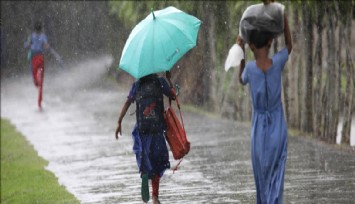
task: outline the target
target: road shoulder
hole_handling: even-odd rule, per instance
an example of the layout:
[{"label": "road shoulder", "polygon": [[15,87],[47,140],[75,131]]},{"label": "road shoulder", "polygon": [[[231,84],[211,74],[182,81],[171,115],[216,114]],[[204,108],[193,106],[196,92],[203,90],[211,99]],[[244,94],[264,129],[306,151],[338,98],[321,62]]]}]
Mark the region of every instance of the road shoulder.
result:
[{"label": "road shoulder", "polygon": [[58,180],[53,173],[45,170],[45,166],[47,166],[48,162],[41,158],[34,149],[19,132],[17,132],[14,126],[7,120],[1,119],[1,203],[68,203],[68,204],[80,202],[62,186],[58,182]]}]

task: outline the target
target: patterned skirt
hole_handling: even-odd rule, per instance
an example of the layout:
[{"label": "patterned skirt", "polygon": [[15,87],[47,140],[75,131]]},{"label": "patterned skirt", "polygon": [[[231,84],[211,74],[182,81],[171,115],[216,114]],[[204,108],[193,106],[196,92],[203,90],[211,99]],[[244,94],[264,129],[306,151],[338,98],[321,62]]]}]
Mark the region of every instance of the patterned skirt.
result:
[{"label": "patterned skirt", "polygon": [[137,124],[136,124],[132,133],[133,145],[133,150],[136,156],[136,160],[140,174],[144,174],[148,173],[149,178],[157,174],[162,177],[166,169],[170,168],[169,155],[163,130],[159,134],[149,135],[144,135],[139,133]]}]

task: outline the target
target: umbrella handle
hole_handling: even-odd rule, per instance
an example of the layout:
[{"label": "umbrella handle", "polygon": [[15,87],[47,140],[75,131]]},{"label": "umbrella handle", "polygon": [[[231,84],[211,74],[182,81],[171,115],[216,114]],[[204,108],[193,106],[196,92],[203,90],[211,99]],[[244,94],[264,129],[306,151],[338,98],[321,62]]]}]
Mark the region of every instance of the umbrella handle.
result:
[{"label": "umbrella handle", "polygon": [[173,88],[173,85],[171,81],[171,76],[170,71],[166,71],[166,77],[168,81],[171,88]]},{"label": "umbrella handle", "polygon": [[[171,76],[170,71],[166,71],[166,77],[168,81],[171,88],[174,88],[174,86],[171,80]],[[175,87],[176,91],[176,96],[178,96],[180,92],[180,86],[176,83],[175,85],[176,89]]]},{"label": "umbrella handle", "polygon": [[176,96],[178,96],[180,92],[180,88],[179,84],[176,83],[175,85],[176,89]]}]

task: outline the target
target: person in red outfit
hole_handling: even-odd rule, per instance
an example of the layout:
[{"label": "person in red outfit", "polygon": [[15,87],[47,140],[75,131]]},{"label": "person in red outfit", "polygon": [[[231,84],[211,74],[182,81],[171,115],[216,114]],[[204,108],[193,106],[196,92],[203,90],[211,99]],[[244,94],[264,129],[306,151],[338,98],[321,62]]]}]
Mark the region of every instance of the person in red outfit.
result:
[{"label": "person in red outfit", "polygon": [[38,89],[38,106],[41,111],[42,109],[42,104],[41,106],[42,100],[43,81],[44,77],[44,51],[49,49],[49,45],[48,43],[47,36],[43,33],[42,29],[42,25],[39,21],[34,24],[34,32],[30,35],[28,39],[25,43],[25,48],[30,48],[29,55],[30,60],[31,58],[31,65],[34,84]]}]

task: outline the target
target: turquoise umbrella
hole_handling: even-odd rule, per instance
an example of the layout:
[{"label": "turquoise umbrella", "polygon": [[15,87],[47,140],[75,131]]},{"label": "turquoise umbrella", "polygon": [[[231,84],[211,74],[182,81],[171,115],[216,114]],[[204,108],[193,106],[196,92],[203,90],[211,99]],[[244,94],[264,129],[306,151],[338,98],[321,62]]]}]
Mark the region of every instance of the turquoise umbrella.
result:
[{"label": "turquoise umbrella", "polygon": [[138,24],[134,28],[130,34],[128,39],[125,44],[119,64],[119,68],[124,70],[137,79],[147,75],[170,70],[173,66],[187,51],[196,46],[196,41],[198,32],[201,22],[199,19],[173,7],[167,7],[167,8],[153,12]]}]

